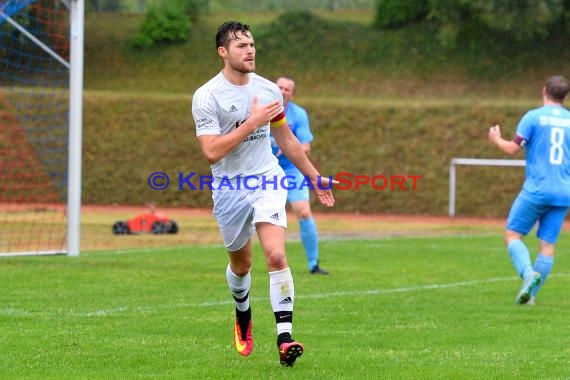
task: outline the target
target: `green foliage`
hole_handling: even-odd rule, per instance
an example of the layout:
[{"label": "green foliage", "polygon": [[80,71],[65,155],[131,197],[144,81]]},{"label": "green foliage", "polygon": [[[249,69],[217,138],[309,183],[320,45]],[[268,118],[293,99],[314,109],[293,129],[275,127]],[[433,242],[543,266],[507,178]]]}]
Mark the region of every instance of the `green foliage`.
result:
[{"label": "green foliage", "polygon": [[[346,9],[372,9],[374,5],[374,0],[265,0],[261,1],[257,0],[196,0],[202,4],[204,10],[214,12],[261,12],[276,11],[303,10],[303,9],[336,11]],[[161,1],[162,0],[121,0],[125,5],[126,10],[139,12]]]},{"label": "green foliage", "polygon": [[376,16],[374,24],[379,28],[399,28],[424,19],[428,14],[429,9],[428,4],[425,0],[378,0],[376,7]]},{"label": "green foliage", "polygon": [[[270,51],[276,51],[280,49],[284,52],[284,55],[295,57],[299,54],[311,54],[309,47],[317,41],[321,46],[333,49],[337,48],[333,45],[339,41],[334,37],[342,32],[342,26],[336,24],[325,20],[316,16],[309,11],[289,11],[282,14],[272,23],[261,26],[254,31],[258,47],[259,54],[265,54]],[[309,40],[306,33],[310,28],[311,32],[311,37]]]},{"label": "green foliage", "polygon": [[472,39],[477,39],[479,34],[499,33],[521,42],[526,42],[536,39],[544,40],[559,31],[552,28],[561,27],[567,30],[564,26],[570,7],[562,0],[527,1],[513,0],[436,0],[424,1],[408,0],[404,1],[392,0],[378,0],[376,12],[375,26],[379,28],[390,28],[406,26],[416,21],[428,18],[438,26],[437,38],[444,47],[452,49],[459,45],[469,44]]},{"label": "green foliage", "polygon": [[[438,89],[437,96],[457,96],[452,90],[482,84],[493,90],[488,93],[494,97],[502,95],[496,91],[506,91],[509,96],[524,97],[536,88],[528,81],[529,77],[540,79],[554,72],[563,72],[570,56],[566,34],[558,33],[546,44],[539,40],[524,42],[513,41],[508,35],[477,30],[473,24],[470,30],[471,38],[454,48],[446,48],[437,41],[438,27],[434,22],[424,22],[395,30],[379,30],[364,23],[340,21],[336,18],[306,12],[288,13],[245,17],[244,21],[252,26],[258,49],[258,70],[270,78],[287,73],[295,77],[304,88],[303,94],[309,96],[365,96],[400,97],[412,94],[421,95],[433,87]],[[85,53],[86,58],[85,83],[87,88],[104,90],[179,93],[187,93],[207,80],[221,66],[212,41],[221,16],[212,15],[195,24],[187,42],[170,49],[157,49],[146,51],[126,51],[117,47],[126,45],[128,36],[135,34],[142,16],[133,14],[91,14],[87,21]],[[397,87],[416,82],[416,89],[404,93]],[[507,79],[513,85],[496,87],[491,81]],[[449,82],[451,86],[440,86]]]},{"label": "green foliage", "polygon": [[180,13],[184,14],[193,22],[197,22],[200,15],[208,12],[209,8],[209,0],[161,0],[163,5],[167,4],[178,9]]},{"label": "green foliage", "polygon": [[[537,37],[543,40],[550,36],[552,26],[560,21],[561,17],[564,13],[564,7],[563,0],[528,0],[524,1],[516,0],[498,0],[492,1],[488,0],[476,8],[478,18],[492,29],[499,30],[507,32],[519,40],[528,40]],[[496,17],[499,13],[502,17]]]},{"label": "green foliage", "polygon": [[440,25],[439,39],[445,46],[454,47],[459,43],[469,43],[470,38],[474,37],[473,28],[476,32],[484,32],[488,30],[504,34],[517,41],[526,42],[536,39],[544,40],[558,32],[553,30],[553,27],[563,25],[565,8],[567,12],[569,7],[564,5],[563,0],[528,0],[524,1],[516,0],[430,0],[430,18]]},{"label": "green foliage", "polygon": [[389,60],[389,55],[400,51],[388,51],[384,48],[384,44],[392,42],[384,40],[378,31],[367,26],[351,23],[325,19],[309,11],[289,11],[283,13],[272,22],[261,26],[254,30],[259,56],[271,55],[271,52],[279,52],[278,58],[269,68],[284,72],[301,71],[311,71],[322,72],[323,68],[336,69],[347,69],[356,65],[367,65],[377,68],[379,64]]},{"label": "green foliage", "polygon": [[107,12],[114,12],[122,10],[125,8],[124,0],[90,0],[86,2],[86,11]]},{"label": "green foliage", "polygon": [[180,0],[172,2],[164,2],[157,6],[150,8],[138,31],[130,42],[132,47],[142,49],[149,48],[153,46],[163,46],[186,41],[189,37],[192,25],[190,17],[197,17],[197,8],[193,7],[194,2],[186,0]]}]

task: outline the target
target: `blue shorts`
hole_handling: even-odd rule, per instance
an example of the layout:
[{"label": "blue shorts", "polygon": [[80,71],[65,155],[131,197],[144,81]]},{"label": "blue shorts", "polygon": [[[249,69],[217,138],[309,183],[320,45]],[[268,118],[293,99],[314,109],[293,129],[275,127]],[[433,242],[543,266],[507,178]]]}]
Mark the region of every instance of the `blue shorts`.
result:
[{"label": "blue shorts", "polygon": [[288,180],[288,187],[287,202],[291,203],[299,201],[308,201],[310,198],[310,187],[307,185],[302,185],[308,183],[304,176],[297,168],[293,166],[288,168],[284,170]]},{"label": "blue shorts", "polygon": [[539,239],[551,244],[555,244],[557,240],[569,207],[552,206],[535,204],[524,199],[519,194],[513,203],[508,216],[506,229],[525,235],[529,233],[538,221],[538,227],[536,235]]}]

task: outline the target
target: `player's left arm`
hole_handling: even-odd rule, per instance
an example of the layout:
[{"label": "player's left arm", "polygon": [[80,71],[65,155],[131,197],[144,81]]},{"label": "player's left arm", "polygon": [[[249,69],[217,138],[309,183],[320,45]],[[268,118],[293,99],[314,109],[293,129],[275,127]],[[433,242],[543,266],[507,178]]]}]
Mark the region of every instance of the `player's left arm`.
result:
[{"label": "player's left arm", "polygon": [[308,157],[310,155],[311,147],[310,143],[306,143],[302,144],[302,146],[303,150]]},{"label": "player's left arm", "polygon": [[523,137],[517,134],[512,140],[507,140],[502,137],[500,127],[499,125],[495,125],[490,128],[488,134],[488,139],[502,151],[507,154],[511,156],[515,155],[521,151],[525,141]]},{"label": "player's left arm", "polygon": [[[328,177],[322,177],[318,171],[309,159],[304,150],[302,145],[286,124],[272,126],[272,134],[280,149],[293,164],[300,170],[302,174],[308,177],[315,188],[315,192],[320,202],[329,207],[334,206],[334,198],[330,189],[326,189],[330,186]],[[339,182],[332,180],[333,184]]]},{"label": "player's left arm", "polygon": [[311,177],[315,177],[319,175],[317,170],[310,161],[305,153],[303,146],[298,139],[287,126],[285,122],[283,125],[276,126],[272,124],[271,132],[276,142],[280,149],[295,166],[305,175]]}]

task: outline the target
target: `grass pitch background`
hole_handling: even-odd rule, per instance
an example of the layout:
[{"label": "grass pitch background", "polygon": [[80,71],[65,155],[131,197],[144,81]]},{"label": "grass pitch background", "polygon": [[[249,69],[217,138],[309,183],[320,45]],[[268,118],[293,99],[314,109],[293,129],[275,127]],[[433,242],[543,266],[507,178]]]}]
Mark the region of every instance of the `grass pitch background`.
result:
[{"label": "grass pitch background", "polygon": [[[268,298],[268,279],[259,248],[255,245],[252,290],[255,348],[250,358],[239,357],[232,345],[233,308],[225,280],[226,254],[220,245],[200,245],[174,248],[87,252],[77,258],[55,257],[1,258],[0,272],[4,288],[0,298],[0,378],[85,379],[115,379],[138,378],[169,379],[236,379],[246,374],[250,379],[287,378],[318,379],[443,379],[563,379],[569,375],[570,338],[566,337],[570,264],[566,247],[570,245],[566,231],[562,237],[554,270],[535,307],[519,307],[512,303],[520,285],[501,241],[500,228],[492,228],[483,234],[469,235],[343,240],[326,240],[321,243],[323,265],[333,273],[329,277],[308,275],[300,243],[288,243],[288,255],[295,279],[296,295],[294,336],[306,345],[306,353],[293,368],[283,368],[278,364],[274,322]],[[535,238],[529,238],[530,247],[536,246]]]}]

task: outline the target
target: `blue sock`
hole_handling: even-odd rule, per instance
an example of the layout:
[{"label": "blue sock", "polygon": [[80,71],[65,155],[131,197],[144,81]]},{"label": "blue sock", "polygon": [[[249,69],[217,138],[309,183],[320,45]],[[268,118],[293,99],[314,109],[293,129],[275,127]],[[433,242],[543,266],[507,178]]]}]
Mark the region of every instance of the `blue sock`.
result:
[{"label": "blue sock", "polygon": [[511,258],[513,264],[518,274],[523,278],[528,277],[532,273],[533,269],[530,258],[530,254],[525,244],[520,240],[512,240],[508,246],[508,252]]},{"label": "blue sock", "polygon": [[318,244],[318,234],[315,222],[313,218],[299,220],[300,232],[300,236],[305,252],[308,264],[310,270],[318,264],[319,255]]},{"label": "blue sock", "polygon": [[546,280],[546,279],[551,271],[554,261],[554,257],[544,255],[538,252],[534,265],[534,270],[541,274],[542,279],[539,285],[532,290],[531,296],[535,297],[539,290],[542,286]]}]

